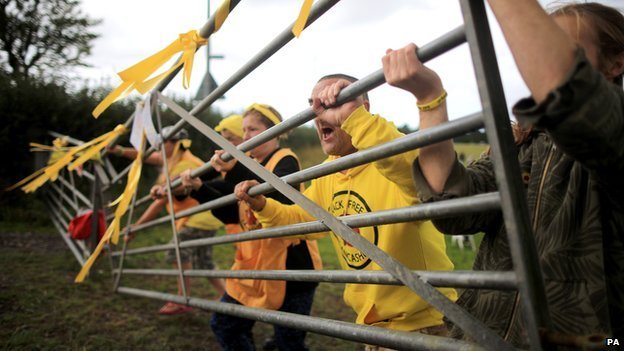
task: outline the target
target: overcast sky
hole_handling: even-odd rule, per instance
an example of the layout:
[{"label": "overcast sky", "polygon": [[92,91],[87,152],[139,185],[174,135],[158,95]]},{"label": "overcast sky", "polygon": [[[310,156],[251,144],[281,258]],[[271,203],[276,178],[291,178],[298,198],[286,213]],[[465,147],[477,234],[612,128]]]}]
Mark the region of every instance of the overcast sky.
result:
[{"label": "overcast sky", "polygon": [[[457,0],[342,0],[303,32],[300,38],[293,40],[227,93],[225,98],[212,105],[224,113],[240,112],[253,102],[267,103],[274,106],[287,118],[305,109],[311,89],[320,76],[332,73],[345,73],[361,78],[381,68],[381,59],[387,48],[399,48],[410,42],[423,45],[464,23]],[[201,28],[207,20],[207,2],[198,0],[132,0],[83,0],[82,8],[89,16],[104,20],[95,30],[102,35],[95,41],[92,56],[86,61],[94,67],[81,69],[77,72],[92,84],[107,82],[116,86],[121,81],[115,74],[165,47],[181,33]],[[294,21],[298,14],[303,0],[242,0],[226,20],[220,31],[210,38],[212,55],[224,55],[224,59],[211,59],[211,71],[218,84],[222,83]],[[448,101],[450,117],[456,118],[481,110],[476,83],[467,44],[459,47],[426,64],[439,73],[449,94]],[[413,97],[404,91],[384,85],[370,92],[371,110],[400,125],[418,126],[417,111]],[[507,100],[509,104],[528,94],[497,26],[491,21],[498,60]],[[190,89],[184,91],[179,77],[170,83],[165,93],[194,97],[206,70],[206,50],[202,50],[196,54]],[[623,0],[603,0],[605,4],[623,7]],[[221,5],[221,0],[210,3],[212,13]],[[129,116],[119,116],[119,122],[123,122]]]}]

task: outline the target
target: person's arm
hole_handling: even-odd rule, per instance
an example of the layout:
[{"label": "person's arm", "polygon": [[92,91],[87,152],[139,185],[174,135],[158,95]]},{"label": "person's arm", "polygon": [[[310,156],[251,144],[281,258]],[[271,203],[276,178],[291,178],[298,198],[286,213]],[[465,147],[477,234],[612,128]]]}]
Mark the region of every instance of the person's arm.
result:
[{"label": "person's arm", "polygon": [[[107,149],[109,153],[118,156],[133,160],[137,158],[138,153],[137,149],[124,147],[119,145],[114,146]],[[161,166],[163,164],[162,157],[161,153],[157,151],[153,152],[144,159],[144,163],[157,166]]]},{"label": "person's arm", "polygon": [[572,69],[575,59],[576,45],[571,37],[564,32],[542,8],[536,0],[511,1],[507,0],[487,0],[500,26],[521,75],[533,97],[537,103],[544,101],[549,93],[563,82],[568,73]]},{"label": "person's arm", "polygon": [[[449,175],[441,193],[433,190],[425,179],[419,162],[414,162],[413,171],[415,188],[421,201],[426,203],[463,197],[496,191],[497,187],[493,165],[488,155],[482,155],[481,158],[471,163],[468,167],[464,167],[458,160],[454,161]],[[438,219],[432,220],[437,229],[445,234],[472,234],[480,232],[487,232],[496,227],[500,220],[500,212],[494,211],[464,216]]]},{"label": "person's arm", "polygon": [[[378,115],[371,115],[362,105],[345,120],[341,127],[345,132],[351,136],[354,147],[359,150],[363,150],[404,136],[396,127],[393,123],[386,120]],[[417,199],[417,194],[414,189],[412,175],[410,170],[413,162],[419,153],[417,149],[397,155],[379,160],[374,162],[375,167],[379,170],[382,175],[399,186],[403,194],[408,197],[408,202],[413,202]]]},{"label": "person's arm", "polygon": [[561,85],[552,91],[545,100],[538,104],[534,99],[529,98],[521,100],[514,106],[513,111],[520,123],[531,125],[537,128],[546,130],[557,146],[568,155],[581,163],[607,188],[609,194],[621,194],[624,189],[624,184],[621,180],[624,175],[624,107],[624,92],[622,88],[605,79],[603,75],[591,66],[579,49],[574,65]]},{"label": "person's arm", "polygon": [[[519,1],[489,0],[490,5],[500,25],[520,72],[532,95],[532,99],[521,100],[514,108],[514,113],[522,124],[545,129],[565,153],[582,163],[611,187],[621,188],[620,178],[624,173],[624,141],[621,136],[624,132],[624,95],[621,87],[608,81],[622,72],[622,54],[604,61],[604,66],[598,70],[583,54],[572,37],[558,26],[552,17],[548,16],[537,1]],[[586,23],[578,28],[579,36],[592,29],[592,24]]]},{"label": "person's arm", "polygon": [[[300,170],[299,164],[295,158],[291,156],[285,156],[277,163],[273,171],[273,173],[279,177],[283,177],[290,174],[294,173]],[[291,204],[293,203],[289,198],[277,191],[272,191],[274,192],[267,193],[266,196],[284,204]],[[292,187],[299,191],[299,184],[294,184]]]},{"label": "person's arm", "polygon": [[[191,177],[191,171],[188,170],[180,174],[181,184],[181,188],[193,198],[200,203],[208,202],[224,196],[233,193],[234,186],[228,182],[219,179],[215,179],[210,181],[203,181],[199,178],[195,177],[196,178]],[[239,222],[238,207],[236,203],[220,207],[211,210],[213,215],[222,222],[227,224]]]},{"label": "person's arm", "polygon": [[[416,45],[410,44],[399,50],[388,49],[382,61],[384,73],[387,82],[391,85],[407,91],[413,94],[418,105],[427,105],[443,96],[444,90],[441,80],[437,74],[422,64],[416,54]],[[447,179],[453,167],[456,158],[452,140],[448,140],[420,148],[418,160],[419,166],[422,171],[424,178],[434,192],[442,192]],[[439,104],[428,110],[421,110],[419,114],[420,120],[420,131],[448,122],[448,118],[445,99]]]},{"label": "person's arm", "polygon": [[[234,193],[240,201],[245,201],[254,212],[256,219],[261,223],[263,228],[277,227],[291,224],[315,221],[316,219],[296,204],[286,205],[274,199],[268,198],[262,195],[252,197],[247,194],[249,188],[259,184],[255,179],[237,184]],[[304,195],[314,202],[319,203],[319,194],[314,180],[311,186],[304,191]],[[312,240],[325,236],[327,232],[322,233],[292,236],[287,238],[294,238]]]},{"label": "person's arm", "polygon": [[167,200],[166,198],[161,198],[153,201],[150,205],[144,212],[141,216],[134,224],[139,225],[147,222],[155,218],[160,212],[166,206]]}]

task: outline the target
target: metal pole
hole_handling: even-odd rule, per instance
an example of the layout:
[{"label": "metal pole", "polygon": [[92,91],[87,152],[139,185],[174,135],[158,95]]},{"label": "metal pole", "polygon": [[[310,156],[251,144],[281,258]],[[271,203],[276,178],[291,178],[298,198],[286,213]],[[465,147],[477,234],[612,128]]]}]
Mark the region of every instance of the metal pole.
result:
[{"label": "metal pole", "polygon": [[[203,38],[209,39],[215,30],[216,18],[216,13],[210,17],[204,25],[199,31],[199,35]],[[178,67],[166,77],[157,84],[158,85],[151,90],[151,93],[156,92],[162,92],[168,85],[182,68],[183,67]],[[109,184],[115,183],[125,176],[129,172],[130,166],[128,166],[118,174],[112,178]],[[228,12],[232,12],[237,5],[239,4],[240,0],[230,0]],[[169,135],[165,136],[165,140],[170,136],[175,134],[178,130],[182,128],[182,124],[178,128],[173,130]],[[145,157],[157,150],[152,147],[147,150]],[[130,124],[134,115],[134,113],[125,123],[127,128]],[[117,138],[110,144],[113,145],[117,142]],[[107,185],[104,189],[105,191],[108,187]]]},{"label": "metal pole", "polygon": [[[132,222],[134,213],[135,205],[137,194],[136,190],[133,194],[132,200],[128,215],[126,229],[124,236],[121,253],[118,255],[121,256],[119,263],[119,268],[117,269],[117,273],[114,280],[113,287],[113,291],[117,291],[119,286],[121,277],[123,270],[123,266],[125,259],[128,242],[127,236],[131,234],[131,230],[132,230],[130,226]],[[115,256],[116,252],[111,252],[111,258]]]},{"label": "metal pole", "polygon": [[[410,134],[383,144],[342,157],[338,159],[302,170],[280,178],[288,184],[296,184],[364,164],[395,155],[444,140],[481,128],[483,124],[480,112],[432,128]],[[231,194],[205,203],[175,214],[177,219],[194,214],[237,202],[235,196]],[[263,183],[250,189],[249,194],[254,195],[265,194],[275,189],[269,183]],[[167,222],[166,216],[143,224],[134,229],[138,231]],[[174,181],[172,186],[176,186]]]},{"label": "metal pole", "polygon": [[[93,205],[92,211],[91,224],[91,236],[90,234],[91,250],[93,250],[98,244],[99,240],[98,236],[99,226],[99,211],[101,206],[99,197],[100,187],[100,178],[97,172],[94,172],[96,175],[95,179],[92,185],[92,192],[91,196]],[[95,170],[95,165],[93,165],[93,169]]]},{"label": "metal pole", "polygon": [[[59,199],[62,204],[62,200],[63,200],[74,209],[74,211],[78,212],[79,208],[78,207],[67,194],[65,194],[59,186],[53,183],[49,183],[52,188],[56,191],[59,196]],[[70,218],[74,217],[70,214]]]},{"label": "metal pole", "polygon": [[[176,258],[181,289],[185,299],[189,298],[188,294],[187,294],[183,267],[181,260],[179,243],[178,238],[178,233],[175,221],[175,214],[173,200],[173,196],[171,191],[167,191],[167,197],[170,210],[170,214],[169,216],[172,229],[173,240],[175,247]],[[164,145],[164,137],[163,141],[160,145],[162,156],[163,165],[162,170],[166,180],[167,189],[171,189],[171,180],[169,170],[167,157]],[[158,95],[152,95],[152,101],[153,99],[152,107],[156,112],[156,118],[160,136],[163,137],[162,131],[162,121],[158,104],[157,106]]]},{"label": "metal pole", "polygon": [[439,291],[411,272],[408,268],[347,226],[338,219],[258,163],[230,143],[226,139],[168,98],[157,93],[161,100],[176,113],[195,128],[229,153],[238,161],[263,180],[269,183],[277,190],[312,216],[324,222],[328,229],[358,249],[382,268],[393,275],[433,307],[440,311],[473,338],[489,348],[499,350],[509,350],[514,348],[507,343],[496,333],[485,326],[482,322],[459,307]]},{"label": "metal pole", "polygon": [[[292,24],[286,28],[272,41],[267,46],[261,50],[236,72],[227,80],[222,84],[217,87],[191,110],[191,114],[197,114],[203,111],[222,96],[250,73],[283,47],[294,38],[291,31]],[[340,0],[318,0],[311,10],[310,14],[306,23],[306,28],[310,25]],[[182,120],[175,124],[170,134],[165,136],[165,139],[179,131],[186,123]],[[129,168],[120,173],[121,178],[129,169]],[[146,155],[154,151],[151,147],[146,153]],[[174,181],[173,186],[176,187],[181,183]],[[143,199],[139,199],[139,203],[142,203]],[[272,137],[265,140],[271,139]]]},{"label": "metal pole", "polygon": [[[311,120],[315,117],[314,113],[310,107],[303,111],[285,120],[281,123],[272,127],[253,138],[239,145],[238,149],[242,151],[248,151],[262,144]],[[463,25],[417,49],[417,54],[422,62],[426,62],[460,45],[465,42],[465,35]],[[341,91],[337,99],[337,105],[353,99],[360,95],[377,87],[385,82],[382,69],[380,69],[351,84]],[[212,168],[209,162],[203,166],[196,169],[190,174],[194,177],[203,174]],[[189,112],[191,115],[203,111],[199,104]],[[210,99],[212,95],[217,93],[222,86],[226,86],[229,81],[220,86],[210,95],[200,103]],[[221,158],[225,160],[231,160],[232,156],[226,152]],[[174,187],[179,186],[181,182],[177,180],[172,183]],[[182,120],[174,126],[182,126],[186,123]]]},{"label": "metal pole", "polygon": [[[400,281],[386,272],[379,271],[329,270],[265,270],[261,271],[245,270],[186,270],[185,275],[194,277],[240,279],[277,280],[282,280],[302,282],[320,282],[357,284],[403,285]],[[439,287],[471,288],[484,289],[515,290],[517,287],[516,276],[514,272],[488,271],[455,271],[449,272],[441,271],[437,272],[431,271],[412,271],[434,286]],[[124,274],[169,276],[178,275],[177,270],[169,269],[123,269]]]},{"label": "metal pole", "polygon": [[69,143],[76,145],[80,145],[84,144],[84,141],[77,139],[67,135],[52,131],[48,131],[48,134],[56,138],[66,138]]},{"label": "metal pole", "polygon": [[[63,231],[68,233],[68,228],[67,221],[63,219],[62,215],[57,209],[50,205],[49,208],[51,212],[50,214],[51,218],[56,219],[57,223],[59,223],[63,229]],[[74,240],[68,237],[69,240],[82,251],[83,258],[88,257],[90,253],[89,252],[83,242],[79,240]],[[56,201],[53,197],[48,194],[48,199],[47,203],[49,204]]]},{"label": "metal pole", "polygon": [[498,66],[490,32],[484,1],[461,0],[460,2],[467,30],[467,37],[478,82],[488,140],[492,149],[491,157],[500,191],[503,214],[511,255],[520,286],[520,295],[524,309],[527,330],[532,349],[542,350],[539,329],[548,329],[551,324],[546,296],[539,261],[539,256],[531,229],[525,190],[521,182],[517,151],[514,143],[502,85],[498,71]]},{"label": "metal pole", "polygon": [[[74,244],[74,242],[70,239],[66,230],[63,230],[62,226],[59,224],[57,219],[51,214],[51,219],[53,224],[72,253],[80,265],[83,266],[85,262],[85,260]],[[52,208],[52,204],[47,200],[48,207]]]},{"label": "metal pole", "polygon": [[124,294],[155,299],[165,301],[172,301],[211,311],[288,327],[353,341],[367,343],[395,349],[416,350],[484,350],[480,346],[464,341],[416,333],[393,330],[377,327],[361,325],[328,319],[277,311],[253,308],[240,305],[195,298],[190,298],[187,303],[181,296],[125,287],[120,287],[118,291]]},{"label": "metal pole", "polygon": [[[85,206],[90,208],[94,205],[76,188],[74,184],[73,177],[71,177],[71,183],[67,181],[67,180],[60,176],[57,179],[73,192],[78,199],[80,199]],[[70,177],[72,173],[70,171]]]},{"label": "metal pole", "polygon": [[[360,228],[370,226],[390,224],[411,221],[426,220],[435,218],[454,217],[487,211],[500,210],[499,196],[496,192],[473,196],[421,204],[395,209],[339,217],[347,226]],[[328,230],[320,220],[311,222],[300,223],[284,226],[260,229],[235,235],[222,236],[184,241],[179,245],[183,248],[208,245],[227,244],[251,240],[255,240],[324,232]],[[127,255],[141,254],[161,251],[174,248],[172,244],[166,244],[133,249],[126,252]],[[144,229],[137,226],[137,229]]]},{"label": "metal pole", "polygon": [[62,175],[61,173],[58,178],[61,179],[61,183],[65,186],[72,192],[73,196],[73,200],[76,206],[76,207],[80,207],[78,203],[78,200],[77,191],[74,184],[73,172],[69,171],[67,172],[70,180],[69,185]]},{"label": "metal pole", "polygon": [[62,201],[58,198],[54,197],[55,196],[50,195],[51,200],[57,205],[60,210],[65,216],[67,221],[71,220],[73,217],[73,215],[62,205]]}]

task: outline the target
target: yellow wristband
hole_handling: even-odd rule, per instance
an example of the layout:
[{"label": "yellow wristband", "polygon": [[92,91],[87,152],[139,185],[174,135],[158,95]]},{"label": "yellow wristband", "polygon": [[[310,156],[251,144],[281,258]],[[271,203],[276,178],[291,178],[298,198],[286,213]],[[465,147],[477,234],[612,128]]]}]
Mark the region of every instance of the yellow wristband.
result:
[{"label": "yellow wristband", "polygon": [[425,104],[417,104],[418,109],[421,111],[429,111],[434,109],[440,106],[446,99],[448,95],[446,91],[444,89],[442,93],[439,97],[438,97],[430,102]]}]

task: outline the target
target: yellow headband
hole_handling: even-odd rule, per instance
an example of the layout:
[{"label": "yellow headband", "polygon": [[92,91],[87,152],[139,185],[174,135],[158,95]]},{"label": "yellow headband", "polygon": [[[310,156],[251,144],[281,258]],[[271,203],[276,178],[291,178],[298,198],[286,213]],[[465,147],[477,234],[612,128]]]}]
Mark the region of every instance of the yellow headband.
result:
[{"label": "yellow headband", "polygon": [[238,137],[243,138],[242,116],[238,115],[231,115],[221,120],[218,125],[214,129],[215,131],[220,132],[226,129]]},{"label": "yellow headband", "polygon": [[269,106],[269,105],[264,104],[254,103],[253,104],[246,108],[245,112],[247,112],[251,110],[255,110],[259,112],[264,116],[268,118],[275,125],[276,125],[282,122],[281,121],[277,116],[276,114],[272,112]]}]

